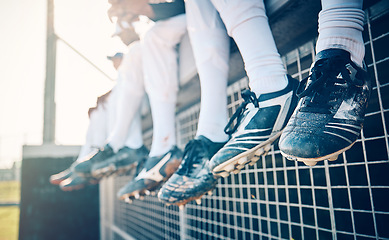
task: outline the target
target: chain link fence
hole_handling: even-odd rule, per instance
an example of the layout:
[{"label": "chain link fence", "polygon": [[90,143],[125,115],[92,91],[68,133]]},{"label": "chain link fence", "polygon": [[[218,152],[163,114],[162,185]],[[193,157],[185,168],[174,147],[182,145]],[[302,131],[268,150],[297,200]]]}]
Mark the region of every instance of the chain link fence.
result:
[{"label": "chain link fence", "polygon": [[[158,201],[157,196],[147,196],[142,200],[134,200],[132,205],[116,200],[116,192],[132,178],[132,174],[125,176],[104,180],[101,184],[101,223],[102,239],[294,239],[389,239],[389,207],[387,200],[389,193],[389,166],[388,162],[389,152],[388,137],[389,99],[389,5],[388,1],[381,1],[365,11],[367,16],[364,34],[366,50],[366,60],[374,87],[366,116],[365,125],[360,138],[352,148],[344,153],[334,162],[323,161],[312,167],[284,159],[275,143],[268,155],[262,157],[254,166],[247,166],[239,173],[220,180],[212,196],[204,195],[201,206],[190,202],[182,211],[175,206],[167,207]],[[281,57],[289,74],[300,80],[308,75],[310,66],[314,58],[314,49],[315,39]],[[177,132],[179,146],[183,148],[195,135],[200,105],[195,105],[178,113],[176,118]],[[232,114],[241,101],[240,91],[248,86],[246,77],[229,86],[228,91],[228,112]],[[146,142],[151,142],[151,132],[145,132]]]}]

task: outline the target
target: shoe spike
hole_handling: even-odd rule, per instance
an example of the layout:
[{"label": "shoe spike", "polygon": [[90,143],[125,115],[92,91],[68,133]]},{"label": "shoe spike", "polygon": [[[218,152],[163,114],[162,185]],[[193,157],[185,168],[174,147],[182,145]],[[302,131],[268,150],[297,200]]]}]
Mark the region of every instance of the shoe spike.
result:
[{"label": "shoe spike", "polygon": [[227,164],[224,168],[225,171],[230,172],[234,170],[234,165],[232,164],[228,165]]},{"label": "shoe spike", "polygon": [[337,159],[339,155],[335,155],[331,156],[329,159],[328,157],[328,161],[333,161],[337,160]]},{"label": "shoe spike", "polygon": [[247,157],[243,157],[238,160],[238,164],[242,165],[246,163],[247,161]]},{"label": "shoe spike", "polygon": [[201,198],[197,198],[199,199],[195,199],[195,200],[197,204],[197,205],[201,205]]},{"label": "shoe spike", "polygon": [[138,192],[134,193],[134,195],[135,199],[139,199],[140,197],[140,196],[139,192]]},{"label": "shoe spike", "polygon": [[148,190],[146,190],[144,191],[145,195],[150,195],[150,191]]},{"label": "shoe spike", "polygon": [[251,161],[249,163],[250,166],[256,165],[254,164],[261,158],[257,156],[253,156],[251,159]]},{"label": "shoe spike", "polygon": [[303,161],[304,164],[308,166],[314,166],[318,163],[315,161]]},{"label": "shoe spike", "polygon": [[240,170],[244,168],[246,166],[243,164],[241,165],[237,165],[235,171],[236,169]]},{"label": "shoe spike", "polygon": [[211,196],[213,195],[213,190],[209,190],[211,191],[208,191],[208,195]]},{"label": "shoe spike", "polygon": [[255,155],[259,157],[264,154],[264,150],[265,149],[262,148],[258,149],[255,153]]},{"label": "shoe spike", "polygon": [[269,145],[264,146],[264,148],[263,148],[265,152],[269,152],[271,148],[271,144],[267,144]]},{"label": "shoe spike", "polygon": [[217,175],[219,175],[223,177],[224,178],[228,177],[230,175],[229,172],[222,172]]},{"label": "shoe spike", "polygon": [[182,210],[186,209],[185,208],[185,204],[181,204],[183,205],[179,205],[179,209]]}]

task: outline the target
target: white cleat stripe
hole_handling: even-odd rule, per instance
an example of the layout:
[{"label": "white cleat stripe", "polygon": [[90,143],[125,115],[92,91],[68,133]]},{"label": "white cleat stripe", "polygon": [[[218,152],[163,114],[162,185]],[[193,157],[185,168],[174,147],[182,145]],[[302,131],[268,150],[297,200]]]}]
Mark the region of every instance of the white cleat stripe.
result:
[{"label": "white cleat stripe", "polygon": [[340,127],[336,126],[328,126],[328,125],[325,127],[332,128],[343,130],[354,134],[358,136],[359,134],[359,132],[354,131],[350,129]]},{"label": "white cleat stripe", "polygon": [[229,143],[224,146],[229,146],[239,144],[239,145],[242,144],[250,145],[253,144],[259,144],[265,141],[236,141]]},{"label": "white cleat stripe", "polygon": [[239,132],[240,135],[250,133],[256,133],[268,131],[273,129],[272,128],[268,128],[266,129],[244,129],[244,130]]},{"label": "white cleat stripe", "polygon": [[265,135],[267,136],[255,136],[249,137],[251,136],[245,137],[234,138],[233,140],[237,141],[244,140],[257,140],[255,139],[260,140],[267,139],[271,136],[269,135]]},{"label": "white cleat stripe", "polygon": [[225,146],[224,145],[223,149],[230,149],[241,150],[245,151],[249,150],[249,148],[239,147]]},{"label": "white cleat stripe", "polygon": [[329,122],[329,123],[326,124],[328,125],[332,125],[345,126],[353,128],[360,130],[361,128],[360,126],[350,125],[352,124],[340,123],[333,123]]},{"label": "white cleat stripe", "polygon": [[135,179],[135,180],[144,179],[150,179],[155,181],[158,182],[162,181],[164,177],[159,173],[160,168],[170,159],[171,155],[170,151],[169,153],[165,155],[165,157],[160,160],[153,168],[148,171],[145,170],[147,169],[143,169]]},{"label": "white cleat stripe", "polygon": [[336,136],[350,143],[350,144],[353,143],[352,141],[346,138],[345,137],[331,132],[323,131],[325,133]]}]

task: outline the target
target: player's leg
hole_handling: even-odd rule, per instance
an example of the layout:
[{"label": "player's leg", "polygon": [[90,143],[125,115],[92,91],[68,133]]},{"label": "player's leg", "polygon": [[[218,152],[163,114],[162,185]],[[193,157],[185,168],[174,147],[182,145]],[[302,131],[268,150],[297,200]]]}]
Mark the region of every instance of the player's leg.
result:
[{"label": "player's leg", "polygon": [[[139,108],[145,92],[144,89],[143,76],[141,68],[139,63],[141,59],[141,47],[139,42],[134,42],[129,47],[128,53],[125,55],[122,63],[118,70],[118,81],[113,93],[115,98],[115,119],[112,131],[110,133],[105,146],[97,151],[94,155],[85,159],[74,167],[76,173],[82,176],[90,176],[92,165],[98,163],[102,162],[112,157],[123,147],[127,137],[129,128],[132,121]],[[139,145],[143,142],[139,142],[134,148],[140,148]]]},{"label": "player's leg", "polygon": [[116,87],[118,88],[116,112],[116,119],[114,127],[108,138],[108,144],[114,149],[115,154],[101,162],[92,165],[92,175],[97,178],[114,174],[122,174],[131,169],[148,154],[148,150],[143,145],[142,131],[140,111],[140,107],[143,100],[145,91],[141,59],[142,59],[141,46],[139,42],[134,42],[129,47],[130,58],[126,55],[118,71],[120,84]]},{"label": "player's leg", "polygon": [[75,165],[76,165],[86,157],[97,149],[103,146],[107,137],[107,122],[108,112],[105,106],[105,102],[98,103],[97,107],[89,110],[89,123],[86,135],[85,144],[81,148],[79,155],[75,162],[67,169],[61,172],[50,177],[50,182],[53,184],[59,185],[62,190],[69,191],[83,188],[84,187],[92,182],[95,182],[95,180],[81,177],[79,177],[74,173],[73,169]]},{"label": "player's leg", "polygon": [[[287,76],[271,32],[265,10],[264,1],[252,0],[237,1],[229,0],[212,0],[226,26],[228,33],[235,41],[243,58],[249,81],[250,90],[246,90],[242,94],[244,101],[234,114],[227,125],[226,132],[231,133],[231,138],[227,143],[211,160],[209,165],[215,175],[227,176],[232,172],[237,173],[248,163],[254,164],[260,156],[266,154],[275,140],[279,137],[297,103],[295,92],[299,81]],[[238,122],[232,127],[235,118]]]},{"label": "player's leg", "polygon": [[145,84],[145,89],[148,94],[153,121],[153,134],[152,145],[149,156],[142,170],[134,180],[130,182],[119,191],[118,196],[122,199],[140,196],[154,190],[170,177],[180,164],[182,152],[176,146],[175,115],[178,87],[178,73],[177,52],[176,47],[186,32],[186,20],[185,15],[179,15],[168,19],[156,22],[154,26],[149,30],[141,40],[142,46],[142,55]]},{"label": "player's leg", "polygon": [[209,0],[190,0],[186,2],[187,26],[189,35],[200,80],[201,90],[201,101],[197,132],[194,140],[192,140],[186,145],[184,153],[183,160],[179,169],[162,188],[159,193],[159,199],[168,204],[173,204],[182,205],[194,199],[200,198],[204,193],[213,189],[217,183],[217,179],[206,166],[209,160],[225,143],[228,139],[228,135],[224,133],[224,128],[228,118],[227,113],[227,86],[230,40],[228,36],[224,25],[217,11]]}]

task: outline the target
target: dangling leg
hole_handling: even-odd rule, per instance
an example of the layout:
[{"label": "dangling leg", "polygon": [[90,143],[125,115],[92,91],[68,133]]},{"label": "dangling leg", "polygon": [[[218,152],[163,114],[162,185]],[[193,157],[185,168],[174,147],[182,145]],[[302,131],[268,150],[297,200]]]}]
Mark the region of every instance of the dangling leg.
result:
[{"label": "dangling leg", "polygon": [[218,13],[212,4],[209,0],[191,0],[186,1],[187,25],[189,35],[200,80],[201,90],[201,106],[196,137],[186,145],[182,163],[180,168],[169,180],[162,188],[159,193],[159,199],[169,204],[182,205],[191,200],[196,199],[200,199],[203,194],[211,190],[215,187],[217,180],[206,166],[209,160],[225,143],[228,139],[228,135],[224,132],[224,128],[227,122],[227,86],[230,40]]},{"label": "dangling leg", "polygon": [[[254,164],[259,158],[270,150],[272,144],[280,135],[283,128],[290,117],[297,103],[297,99],[294,95],[298,85],[298,81],[287,76],[273,38],[266,15],[264,2],[256,0],[245,0],[241,1],[227,0],[212,0],[226,26],[229,35],[235,40],[244,61],[251,91],[247,90],[242,95],[244,102],[231,119],[227,129],[232,136],[225,146],[212,158],[209,165],[215,175],[228,176],[231,172],[237,173],[248,163]],[[234,127],[230,125],[235,118],[239,121]]]},{"label": "dangling leg", "polygon": [[145,88],[149,98],[153,122],[153,140],[151,150],[148,158],[145,163],[144,167],[135,179],[122,188],[118,193],[119,198],[124,199],[130,197],[138,197],[154,190],[170,177],[180,164],[182,152],[176,146],[175,115],[178,87],[178,79],[177,52],[176,47],[186,32],[186,22],[185,15],[179,15],[165,20],[156,22],[154,26],[149,30],[141,40],[142,46],[142,54],[145,84]]}]

